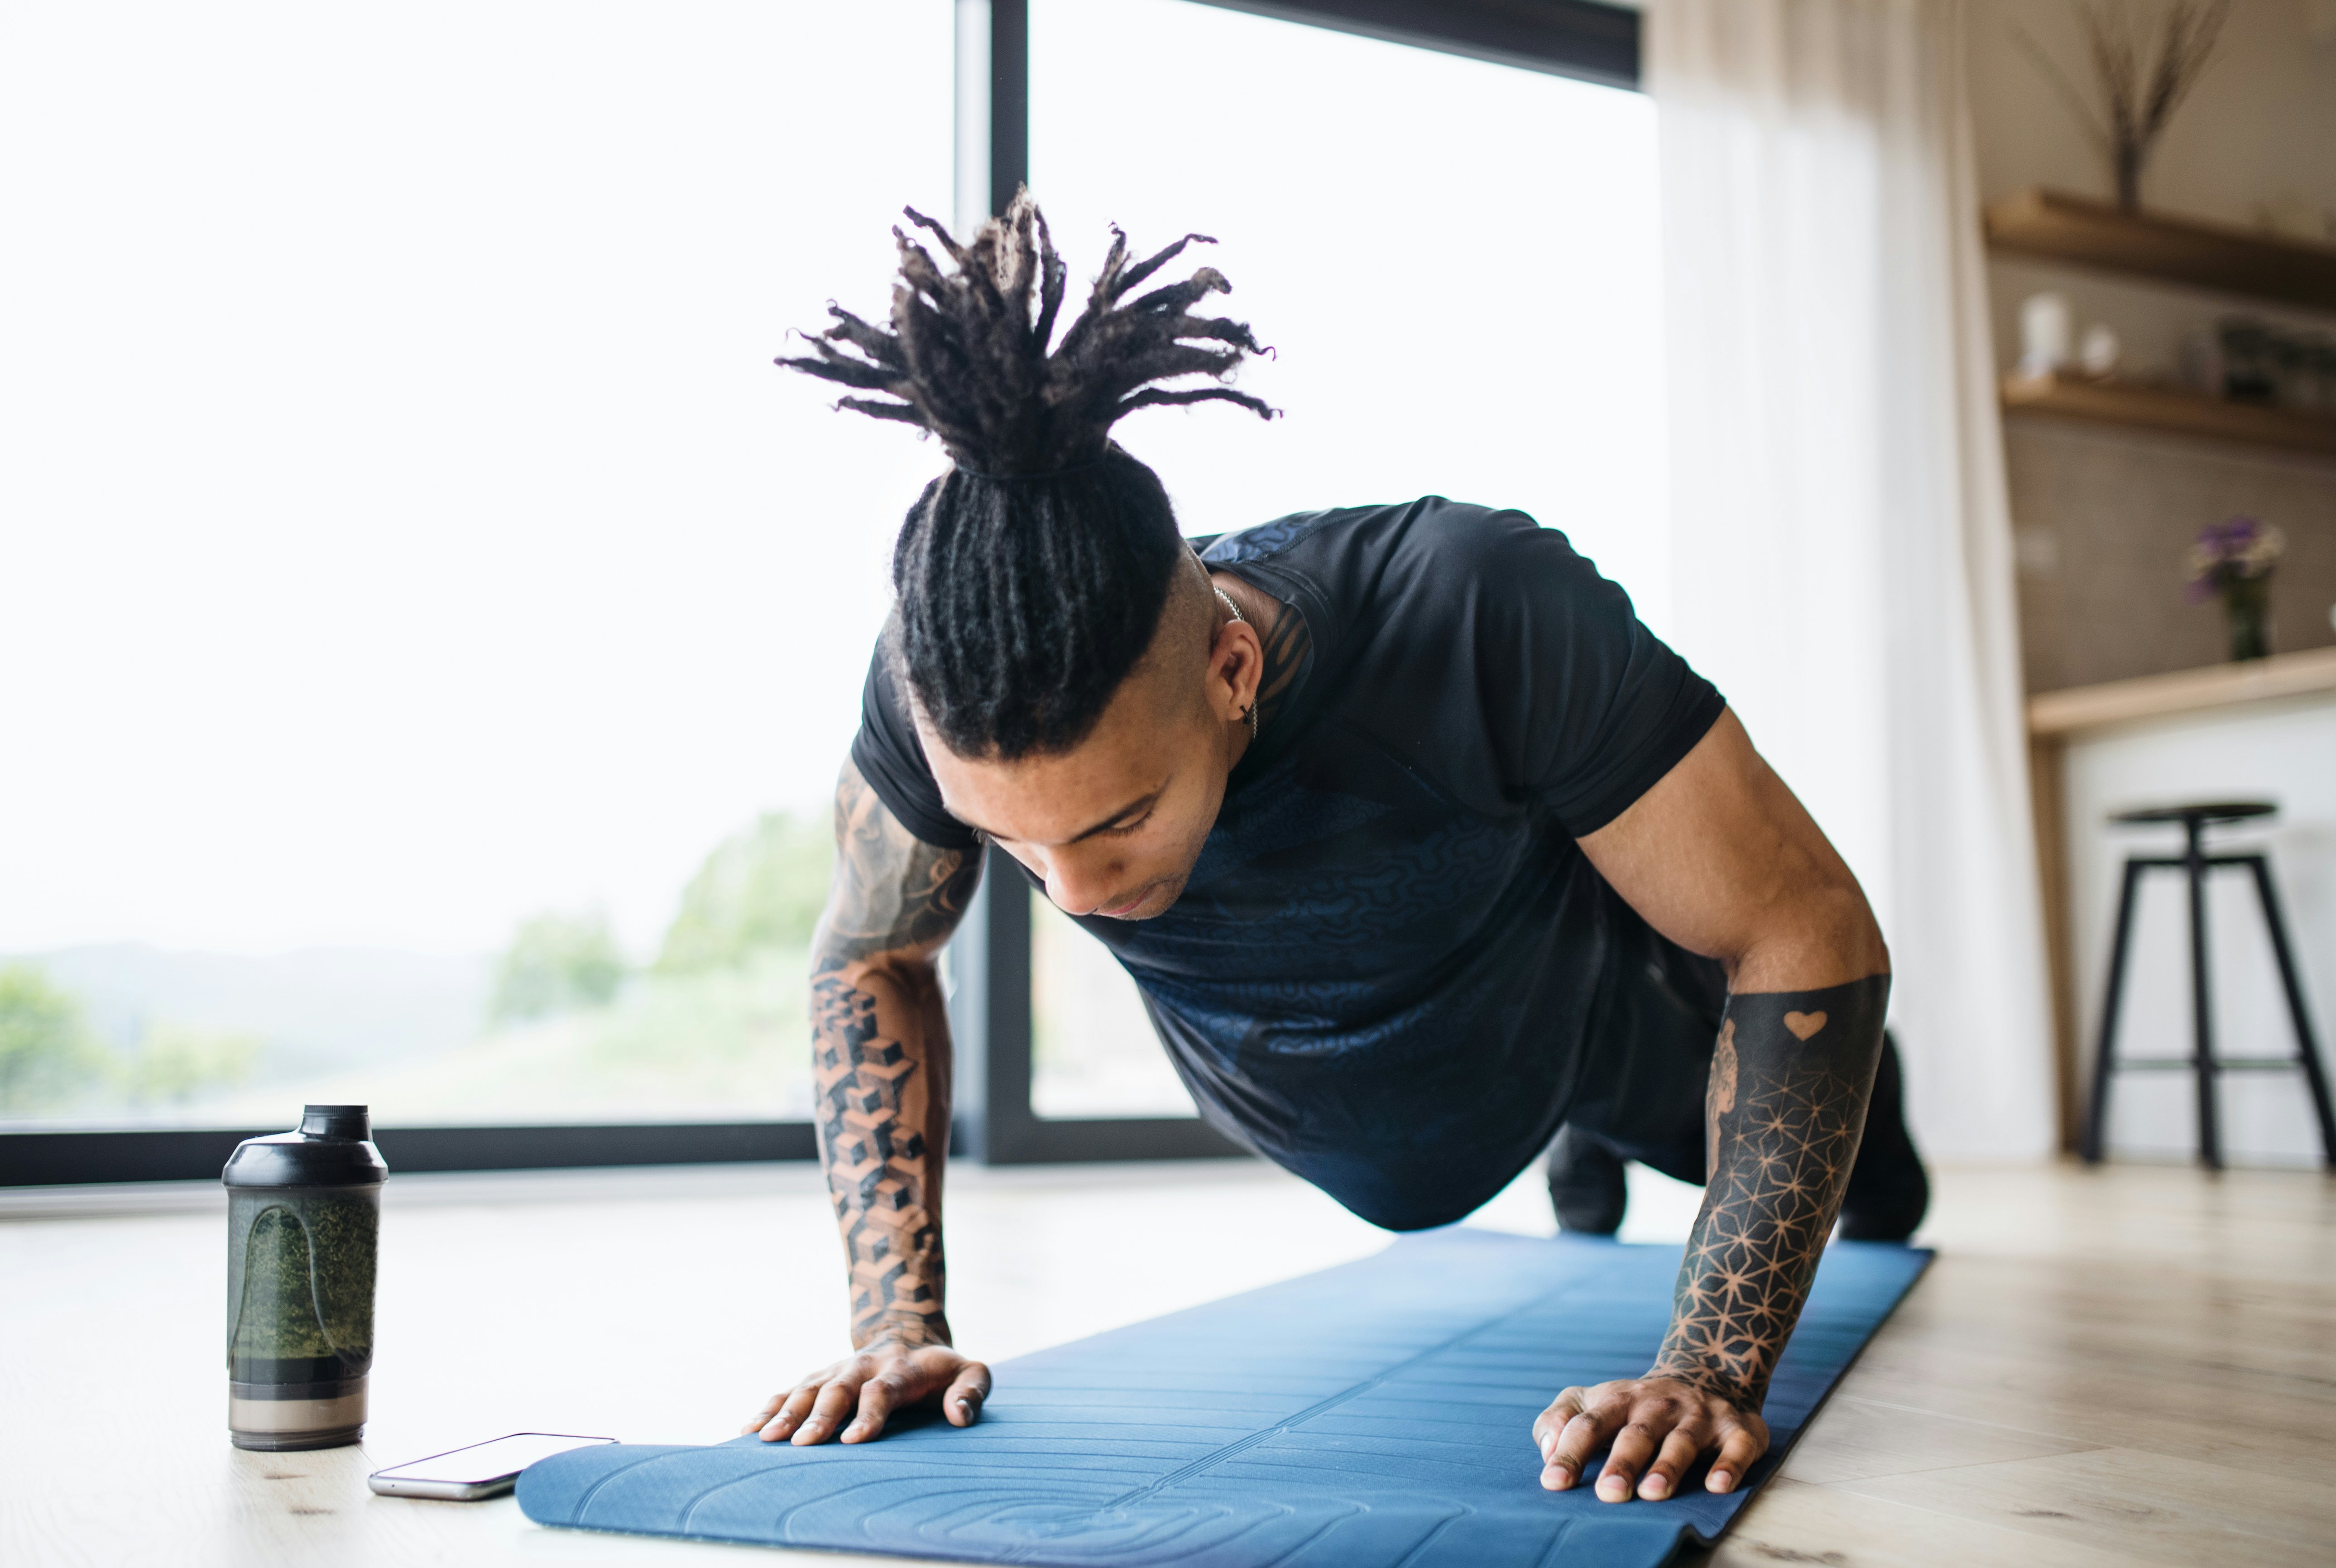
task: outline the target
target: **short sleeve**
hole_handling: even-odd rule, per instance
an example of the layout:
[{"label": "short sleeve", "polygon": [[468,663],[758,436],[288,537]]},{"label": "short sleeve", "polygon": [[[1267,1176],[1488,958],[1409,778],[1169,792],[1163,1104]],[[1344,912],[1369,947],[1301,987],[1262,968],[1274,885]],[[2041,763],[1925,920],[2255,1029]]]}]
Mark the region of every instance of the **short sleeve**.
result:
[{"label": "short sleeve", "polygon": [[851,747],[852,761],[893,816],[920,842],[938,848],[964,851],[979,842],[976,834],[947,812],[912,721],[880,645],[871,660],[864,687],[861,726]]},{"label": "short sleeve", "polygon": [[1513,533],[1496,550],[1483,581],[1488,602],[1479,622],[1478,672],[1486,717],[1514,783],[1550,805],[1574,837],[1583,836],[1612,822],[1664,776],[1707,735],[1726,707],[1720,693],[1640,622],[1622,588],[1604,578],[1553,529]]}]

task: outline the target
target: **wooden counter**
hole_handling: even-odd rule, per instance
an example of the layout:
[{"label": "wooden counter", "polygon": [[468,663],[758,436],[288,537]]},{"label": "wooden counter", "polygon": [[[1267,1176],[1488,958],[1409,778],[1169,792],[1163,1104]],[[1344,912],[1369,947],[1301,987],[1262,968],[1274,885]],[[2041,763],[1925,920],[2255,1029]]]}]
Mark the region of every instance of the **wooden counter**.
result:
[{"label": "wooden counter", "polygon": [[2071,845],[2068,823],[2067,746],[2128,726],[2186,716],[2204,716],[2260,703],[2336,693],[2336,646],[2229,664],[2037,694],[2027,704],[2032,802],[2053,1001],[2060,1121],[2065,1146],[2073,1149],[2083,1105],[2079,1066],[2078,967],[2072,916]]},{"label": "wooden counter", "polygon": [[2028,699],[2028,728],[2033,737],[2059,737],[2115,724],[2336,689],[2336,646],[2247,661],[2038,694]]}]

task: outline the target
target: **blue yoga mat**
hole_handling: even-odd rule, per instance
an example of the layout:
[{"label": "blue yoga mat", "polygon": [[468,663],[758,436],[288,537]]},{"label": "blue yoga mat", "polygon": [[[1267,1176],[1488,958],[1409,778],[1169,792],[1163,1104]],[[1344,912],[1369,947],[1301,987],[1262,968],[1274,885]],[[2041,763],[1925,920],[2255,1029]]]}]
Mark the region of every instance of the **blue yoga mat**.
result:
[{"label": "blue yoga mat", "polygon": [[1694,1486],[1662,1503],[1600,1504],[1587,1485],[1562,1494],[1542,1490],[1530,1423],[1560,1388],[1643,1373],[1665,1332],[1679,1249],[1568,1238],[1540,1240],[1455,1228],[1403,1237],[1376,1257],[1001,1364],[981,1423],[966,1430],[920,1417],[868,1446],[799,1447],[746,1437],[714,1446],[604,1446],[556,1456],[523,1473],[517,1497],[528,1516],[547,1525],[978,1562],[1073,1565],[1196,1564],[1205,1568],[1481,1568],[1501,1564],[1655,1568],[1689,1535],[1711,1542],[1777,1463],[1823,1398],[1929,1261],[1929,1252],[1885,1243],[1837,1243],[1830,1249],[1766,1404],[1775,1445],[1742,1489],[1720,1498]]}]

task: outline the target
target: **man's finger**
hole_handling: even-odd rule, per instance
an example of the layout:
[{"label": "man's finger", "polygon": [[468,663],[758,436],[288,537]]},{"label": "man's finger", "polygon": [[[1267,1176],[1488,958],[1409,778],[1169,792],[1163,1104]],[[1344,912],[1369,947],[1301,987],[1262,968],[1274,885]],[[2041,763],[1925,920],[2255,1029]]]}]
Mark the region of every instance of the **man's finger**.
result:
[{"label": "man's finger", "polygon": [[1619,1396],[1611,1395],[1594,1399],[1580,1413],[1569,1420],[1561,1432],[1545,1466],[1542,1484],[1552,1490],[1570,1488],[1580,1477],[1589,1455],[1603,1445],[1626,1417],[1627,1407]]},{"label": "man's finger", "polygon": [[764,1441],[781,1441],[792,1434],[810,1411],[822,1384],[817,1381],[807,1381],[784,1396],[776,1413],[764,1427],[762,1436]]},{"label": "man's finger", "polygon": [[784,1394],[776,1394],[768,1398],[755,1417],[740,1429],[742,1435],[758,1431],[770,1422],[782,1406],[785,1398]]},{"label": "man's finger", "polygon": [[979,1362],[968,1362],[960,1368],[943,1395],[942,1405],[944,1416],[951,1424],[961,1427],[968,1427],[978,1421],[990,1388],[988,1369]]},{"label": "man's finger", "polygon": [[1602,1502],[1624,1502],[1633,1495],[1640,1472],[1654,1456],[1677,1417],[1665,1407],[1650,1402],[1632,1411],[1631,1418],[1615,1434],[1610,1456],[1597,1483],[1597,1495]]},{"label": "man's finger", "polygon": [[1699,1412],[1690,1414],[1663,1439],[1656,1458],[1647,1467],[1638,1487],[1638,1495],[1649,1501],[1659,1501],[1669,1496],[1676,1491],[1679,1480],[1693,1465],[1698,1455],[1710,1442],[1709,1427]]},{"label": "man's finger", "polygon": [[1733,1425],[1722,1437],[1718,1454],[1706,1481],[1708,1490],[1716,1494],[1725,1494],[1732,1491],[1751,1466],[1767,1447],[1765,1427],[1757,1429],[1746,1425]]},{"label": "man's finger", "polygon": [[1583,1410],[1587,1390],[1578,1387],[1562,1389],[1546,1408],[1535,1417],[1532,1429],[1535,1446],[1546,1465],[1549,1461],[1560,1434],[1570,1420]]},{"label": "man's finger", "polygon": [[868,1440],[881,1435],[891,1410],[914,1400],[918,1380],[909,1361],[898,1359],[882,1372],[866,1381],[860,1389],[857,1415],[841,1434],[840,1441],[849,1444]]},{"label": "man's finger", "polygon": [[790,1440],[796,1446],[812,1446],[825,1440],[853,1407],[864,1374],[847,1373],[831,1379],[819,1390],[810,1413]]}]

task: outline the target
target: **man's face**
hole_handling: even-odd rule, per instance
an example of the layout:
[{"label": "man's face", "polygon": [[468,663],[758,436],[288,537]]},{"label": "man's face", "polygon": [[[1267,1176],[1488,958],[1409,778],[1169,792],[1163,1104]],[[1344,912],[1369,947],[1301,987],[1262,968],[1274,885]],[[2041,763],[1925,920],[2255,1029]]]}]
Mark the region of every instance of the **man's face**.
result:
[{"label": "man's face", "polygon": [[[1068,753],[1005,761],[969,759],[951,754],[932,731],[919,724],[929,761],[949,811],[981,830],[1043,879],[1051,901],[1068,913],[1143,920],[1163,913],[1176,901],[1219,813],[1234,754],[1229,728],[1212,698],[1225,682],[1223,653],[1184,645],[1178,657],[1156,646],[1119,688],[1093,733]],[[1256,645],[1244,626],[1236,635]]]}]

